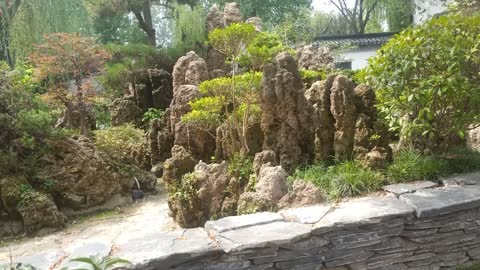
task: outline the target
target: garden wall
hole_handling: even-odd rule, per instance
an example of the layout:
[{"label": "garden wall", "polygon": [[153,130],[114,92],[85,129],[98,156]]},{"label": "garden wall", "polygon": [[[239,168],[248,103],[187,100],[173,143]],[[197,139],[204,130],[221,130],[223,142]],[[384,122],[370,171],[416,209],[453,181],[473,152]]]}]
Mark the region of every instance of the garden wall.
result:
[{"label": "garden wall", "polygon": [[[136,264],[136,269],[210,269],[214,270],[233,269],[249,269],[253,270],[276,269],[293,269],[297,270],[322,269],[348,270],[353,269],[457,269],[458,266],[472,264],[480,257],[480,185],[457,185],[475,183],[468,178],[458,177],[447,181],[445,187],[433,189],[423,189],[413,193],[356,199],[333,206],[315,206],[290,210],[278,213],[263,213],[234,217],[208,222],[204,228],[182,230],[169,233],[152,233],[118,241],[114,255],[130,260]],[[480,174],[475,174],[476,179],[480,179]]]}]

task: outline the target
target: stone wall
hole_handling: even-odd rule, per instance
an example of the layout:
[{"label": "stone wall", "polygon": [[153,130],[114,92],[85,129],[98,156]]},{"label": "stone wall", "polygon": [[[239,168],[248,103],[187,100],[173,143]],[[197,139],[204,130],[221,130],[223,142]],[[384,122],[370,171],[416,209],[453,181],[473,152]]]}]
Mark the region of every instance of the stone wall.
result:
[{"label": "stone wall", "polygon": [[135,263],[135,269],[210,269],[214,270],[233,269],[249,269],[253,270],[282,269],[306,270],[311,269],[349,270],[358,269],[457,269],[457,267],[475,263],[480,257],[480,186],[474,185],[480,182],[480,174],[473,174],[469,176],[460,176],[448,179],[443,187],[426,189],[421,189],[415,192],[399,194],[408,190],[401,188],[399,193],[351,200],[331,206],[321,205],[287,210],[277,213],[259,213],[245,216],[229,217],[215,221],[206,222],[205,228],[188,229],[167,233],[152,232],[147,235],[138,235],[128,239],[120,239],[116,244],[114,255],[130,260]]}]

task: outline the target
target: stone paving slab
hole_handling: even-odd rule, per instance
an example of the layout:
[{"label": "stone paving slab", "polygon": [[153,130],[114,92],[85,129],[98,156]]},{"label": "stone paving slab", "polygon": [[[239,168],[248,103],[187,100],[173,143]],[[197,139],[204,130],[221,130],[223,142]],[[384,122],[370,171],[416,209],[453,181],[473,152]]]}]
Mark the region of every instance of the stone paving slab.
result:
[{"label": "stone paving slab", "polygon": [[[56,264],[62,256],[64,254],[60,251],[53,250],[51,251],[47,251],[33,255],[19,258],[14,258],[15,262],[17,263],[21,263],[24,265],[31,265],[40,270],[46,269],[50,269],[50,267]],[[1,270],[3,266],[5,265],[0,264],[0,268]]]},{"label": "stone paving slab", "polygon": [[252,226],[266,224],[275,222],[279,221],[283,221],[283,217],[277,213],[264,212],[247,215],[239,216],[232,216],[224,218],[214,221],[209,221],[205,224],[205,228],[207,232],[212,233],[220,233]]},{"label": "stone paving slab", "polygon": [[479,185],[480,183],[480,172],[473,172],[475,173],[462,174],[451,176],[441,179],[445,186],[464,185]]},{"label": "stone paving slab", "polygon": [[89,257],[93,256],[101,258],[107,256],[110,252],[112,247],[110,242],[104,241],[105,242],[91,241],[89,242],[84,242],[76,243],[64,250],[66,254],[70,254],[64,260],[59,269],[61,269],[64,267],[70,267],[70,269],[88,269],[88,265],[84,263],[76,262],[70,262],[71,259],[76,258],[85,257]]},{"label": "stone paving slab", "polygon": [[340,226],[344,226],[352,224],[358,225],[364,223],[378,223],[385,219],[397,216],[401,216],[413,214],[414,208],[394,197],[366,197],[342,203],[329,213],[313,226],[313,230],[314,234],[321,234],[327,232],[336,227]]},{"label": "stone paving slab", "polygon": [[116,243],[116,249],[113,255],[130,261],[135,265],[136,269],[165,269],[199,257],[213,255],[217,253],[221,253],[221,250],[215,242],[208,236],[206,231],[202,228],[188,229],[171,232],[156,232],[142,236],[137,238],[125,239],[121,242]]},{"label": "stone paving slab", "polygon": [[415,209],[416,215],[419,218],[438,216],[458,211],[480,207],[480,187],[470,187],[466,188],[461,186],[452,186],[441,189],[428,189],[420,190],[415,193],[409,194],[402,194],[399,199],[410,205]]},{"label": "stone paving slab", "polygon": [[395,184],[384,186],[383,189],[388,192],[395,194],[397,196],[407,193],[412,193],[417,191],[421,189],[433,188],[438,186],[439,185],[435,183],[430,181],[419,181],[421,182],[403,183]]},{"label": "stone paving slab", "polygon": [[248,249],[272,246],[272,245],[277,246],[292,243],[310,236],[312,226],[304,224],[292,222],[286,222],[280,221],[267,224],[259,225],[252,227],[248,227],[236,230],[227,231],[219,234],[216,236],[216,240],[220,243],[221,248],[228,253]]},{"label": "stone paving slab", "polygon": [[330,205],[317,205],[313,206],[309,206],[305,207],[297,208],[286,209],[279,212],[279,214],[283,216],[286,221],[298,222],[305,224],[313,224],[319,221],[330,211],[331,207]]}]

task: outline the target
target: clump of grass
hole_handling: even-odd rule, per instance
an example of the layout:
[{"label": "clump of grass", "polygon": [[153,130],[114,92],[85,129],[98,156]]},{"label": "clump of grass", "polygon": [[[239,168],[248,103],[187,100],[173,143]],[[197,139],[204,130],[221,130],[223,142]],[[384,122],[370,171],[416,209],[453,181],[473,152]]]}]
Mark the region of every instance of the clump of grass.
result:
[{"label": "clump of grass", "polygon": [[472,172],[473,171],[480,170],[480,152],[470,150],[463,148],[459,148],[461,149],[456,149],[448,152],[448,154],[444,155],[443,159],[446,165],[445,169],[443,173],[446,175],[460,173]]},{"label": "clump of grass", "polygon": [[295,172],[291,179],[302,179],[306,181],[309,181],[321,188],[329,200],[336,200],[343,197],[353,197],[362,195],[379,189],[384,183],[384,179],[381,173],[365,168],[359,163],[356,161],[347,161],[349,162],[341,163],[328,167],[323,164],[318,164],[299,169]]},{"label": "clump of grass", "polygon": [[438,180],[444,170],[446,163],[444,160],[428,156],[424,156],[414,150],[401,150],[394,155],[394,162],[387,167],[385,174],[389,182],[394,183],[407,182],[425,180]]}]

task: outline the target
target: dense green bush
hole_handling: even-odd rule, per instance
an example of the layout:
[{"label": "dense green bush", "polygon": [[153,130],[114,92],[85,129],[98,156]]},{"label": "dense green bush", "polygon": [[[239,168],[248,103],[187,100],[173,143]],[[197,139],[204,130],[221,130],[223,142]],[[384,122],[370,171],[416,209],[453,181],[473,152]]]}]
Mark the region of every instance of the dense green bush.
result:
[{"label": "dense green bush", "polygon": [[144,133],[143,130],[135,128],[134,126],[130,124],[94,131],[95,137],[95,144],[98,149],[106,153],[116,161],[128,164],[135,162],[136,153],[141,149],[145,141]]},{"label": "dense green bush", "polygon": [[468,17],[456,15],[450,15],[434,19],[419,27],[407,29],[395,37],[380,50],[378,55],[371,60],[368,70],[368,79],[377,91],[380,112],[387,120],[392,130],[398,132],[415,146],[435,151],[441,150],[446,147],[450,138],[456,135],[463,137],[466,129],[472,124],[480,122],[480,16]]}]

